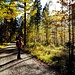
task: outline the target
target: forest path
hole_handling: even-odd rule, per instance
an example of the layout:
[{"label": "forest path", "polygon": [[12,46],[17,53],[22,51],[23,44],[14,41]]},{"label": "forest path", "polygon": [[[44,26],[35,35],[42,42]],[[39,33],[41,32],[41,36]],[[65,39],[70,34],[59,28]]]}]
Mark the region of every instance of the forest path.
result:
[{"label": "forest path", "polygon": [[18,60],[17,57],[17,50],[15,46],[15,43],[14,43],[10,44],[10,45],[5,47],[4,49],[0,49],[0,75],[61,75],[59,74],[54,70],[50,68],[46,65],[42,63],[41,62],[36,60],[36,59],[31,57],[30,55],[26,54],[22,51],[21,54],[21,58],[23,59]]}]

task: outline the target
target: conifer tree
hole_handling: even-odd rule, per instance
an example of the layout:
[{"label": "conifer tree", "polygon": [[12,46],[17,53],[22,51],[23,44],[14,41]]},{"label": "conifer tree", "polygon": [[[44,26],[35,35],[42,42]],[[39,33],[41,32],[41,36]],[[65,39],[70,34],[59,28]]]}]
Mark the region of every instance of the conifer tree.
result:
[{"label": "conifer tree", "polygon": [[31,23],[35,24],[36,30],[37,34],[36,32],[37,38],[36,39],[38,42],[39,38],[39,24],[41,20],[41,12],[42,8],[40,0],[35,0],[34,2],[34,6],[32,11],[34,11],[34,15],[31,16],[31,18],[30,23],[33,24]]},{"label": "conifer tree", "polygon": [[49,40],[47,39],[51,38],[49,36],[49,32],[48,32],[50,24],[52,23],[52,20],[49,18],[51,18],[49,12],[49,5],[51,2],[51,1],[48,3],[46,3],[43,9],[43,16],[44,26],[46,34],[46,44],[48,45],[49,44]]}]

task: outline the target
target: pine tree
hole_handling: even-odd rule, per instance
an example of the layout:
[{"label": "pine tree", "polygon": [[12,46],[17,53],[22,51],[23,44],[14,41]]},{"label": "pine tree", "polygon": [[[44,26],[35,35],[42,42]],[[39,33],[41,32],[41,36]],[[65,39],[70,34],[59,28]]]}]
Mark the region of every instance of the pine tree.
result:
[{"label": "pine tree", "polygon": [[53,22],[49,19],[51,18],[49,14],[49,3],[46,3],[43,9],[43,18],[44,26],[46,34],[46,45],[50,44],[49,43],[49,39],[48,41],[49,37],[49,31],[48,33],[49,29],[49,25]]},{"label": "pine tree", "polygon": [[36,33],[37,37],[36,40],[39,41],[39,24],[41,20],[41,12],[42,8],[40,0],[35,0],[34,2],[34,6],[32,11],[35,13],[31,16],[30,24],[35,24],[36,29]]}]

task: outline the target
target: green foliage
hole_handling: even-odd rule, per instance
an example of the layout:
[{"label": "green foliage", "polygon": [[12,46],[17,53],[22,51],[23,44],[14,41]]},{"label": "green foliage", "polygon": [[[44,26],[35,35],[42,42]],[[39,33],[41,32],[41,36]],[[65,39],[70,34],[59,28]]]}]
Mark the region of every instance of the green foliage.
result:
[{"label": "green foliage", "polygon": [[[36,55],[38,59],[40,59],[49,64],[51,60],[52,61],[53,61],[52,58],[52,57],[57,56],[60,58],[61,52],[63,52],[58,49],[52,49],[48,46],[45,47],[41,45],[39,46],[37,46],[32,52],[31,51],[32,55]],[[58,53],[58,54],[57,55],[57,53]],[[56,60],[57,60],[57,59],[56,58]]]},{"label": "green foliage", "polygon": [[33,25],[33,23],[37,25],[40,23],[41,19],[41,12],[42,8],[40,0],[35,0],[34,2],[34,6],[32,11],[31,12],[30,24],[31,22]]},{"label": "green foliage", "polygon": [[[26,6],[22,6],[18,4],[15,4],[15,0],[11,0],[10,4],[4,0],[0,0],[0,22],[2,23],[4,19],[4,23],[6,24],[1,24],[0,27],[0,41],[1,41],[0,43],[13,41],[14,43],[17,34],[20,34],[24,36],[24,39],[23,40],[25,41],[26,45],[28,48],[32,56],[37,58],[46,63],[50,66],[51,66],[61,71],[62,74],[66,74],[68,73],[67,69],[69,68],[67,67],[71,68],[67,65],[69,64],[71,67],[71,64],[65,62],[67,61],[64,60],[68,59],[68,51],[67,49],[63,50],[63,48],[60,44],[65,42],[68,41],[69,37],[68,32],[68,14],[63,12],[63,13],[60,11],[55,11],[54,9],[50,15],[49,8],[49,3],[46,3],[46,4],[43,10],[43,13],[41,13],[41,10],[42,8],[40,0],[35,0],[33,3],[33,0],[18,0],[25,5],[26,2]],[[18,31],[20,33],[14,33],[17,32],[16,29],[16,23],[17,23],[15,19],[19,14],[22,14],[22,19],[23,23],[21,27]],[[25,8],[24,9],[24,11],[21,11],[15,7]],[[72,44],[65,43],[67,47]],[[70,33],[72,33],[72,28],[70,28]],[[71,69],[74,71],[71,72],[74,72],[75,70],[73,70],[75,68]],[[5,46],[3,45],[4,46],[0,46],[2,48]],[[26,14],[26,15],[24,14],[25,12]],[[42,20],[41,18],[42,16]]]},{"label": "green foliage", "polygon": [[49,45],[50,46],[46,46],[40,45],[41,46],[36,46],[36,47],[32,49],[30,47],[31,54],[34,58],[35,57],[43,62],[48,64],[50,66],[56,69],[57,70],[58,70],[64,75],[68,72],[67,71],[66,59],[69,59],[65,57],[69,57],[68,56],[65,51],[65,53],[64,54],[63,47],[61,46],[57,47],[53,47]]},{"label": "green foliage", "polygon": [[34,43],[34,42],[29,43],[31,42],[27,42],[27,45],[29,48],[33,48],[35,44]]},{"label": "green foliage", "polygon": [[0,49],[4,49],[5,47],[6,46],[10,44],[11,43],[4,43],[0,44]]}]

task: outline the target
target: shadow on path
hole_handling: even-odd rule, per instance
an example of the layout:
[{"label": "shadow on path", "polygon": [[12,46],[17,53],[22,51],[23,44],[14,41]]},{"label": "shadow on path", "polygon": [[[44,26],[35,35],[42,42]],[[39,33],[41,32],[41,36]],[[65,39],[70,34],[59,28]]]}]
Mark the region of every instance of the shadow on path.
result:
[{"label": "shadow on path", "polygon": [[[18,50],[16,49],[17,48],[11,45],[9,46],[5,47],[7,48],[1,49],[0,50],[0,61],[2,61],[0,64],[1,64],[0,67],[0,72],[3,73],[2,75],[6,74],[4,75],[8,74],[7,75],[58,75],[60,74],[56,74],[58,73],[56,72],[52,69],[48,67],[48,66],[43,64],[34,58],[30,56],[25,55],[25,53],[22,49],[21,54],[23,57],[24,58],[20,59],[14,58],[17,56]],[[9,72],[10,74],[7,73]],[[4,61],[5,59],[5,63]]]},{"label": "shadow on path", "polygon": [[[27,58],[19,60],[20,59],[16,59],[6,63],[2,65],[0,65],[1,69],[3,67],[5,67],[5,68],[1,70],[0,71],[1,72],[14,66],[20,63],[31,59],[33,57],[27,57]],[[4,66],[8,65],[10,66],[6,67]]]},{"label": "shadow on path", "polygon": [[[14,44],[14,46],[12,45],[8,45],[10,46],[6,46],[4,49],[0,49],[0,60],[2,64],[0,66],[0,72],[12,67],[13,66],[14,66],[24,61],[31,59],[31,57],[29,57],[29,56],[22,59],[21,58],[19,62],[19,59],[15,58],[17,59],[13,58],[13,57],[17,56],[18,52],[17,48],[16,48]],[[21,54],[25,54],[26,53],[22,50],[21,49]],[[2,61],[3,62],[6,61],[3,65]],[[9,61],[8,62],[8,60],[9,60]]]}]

